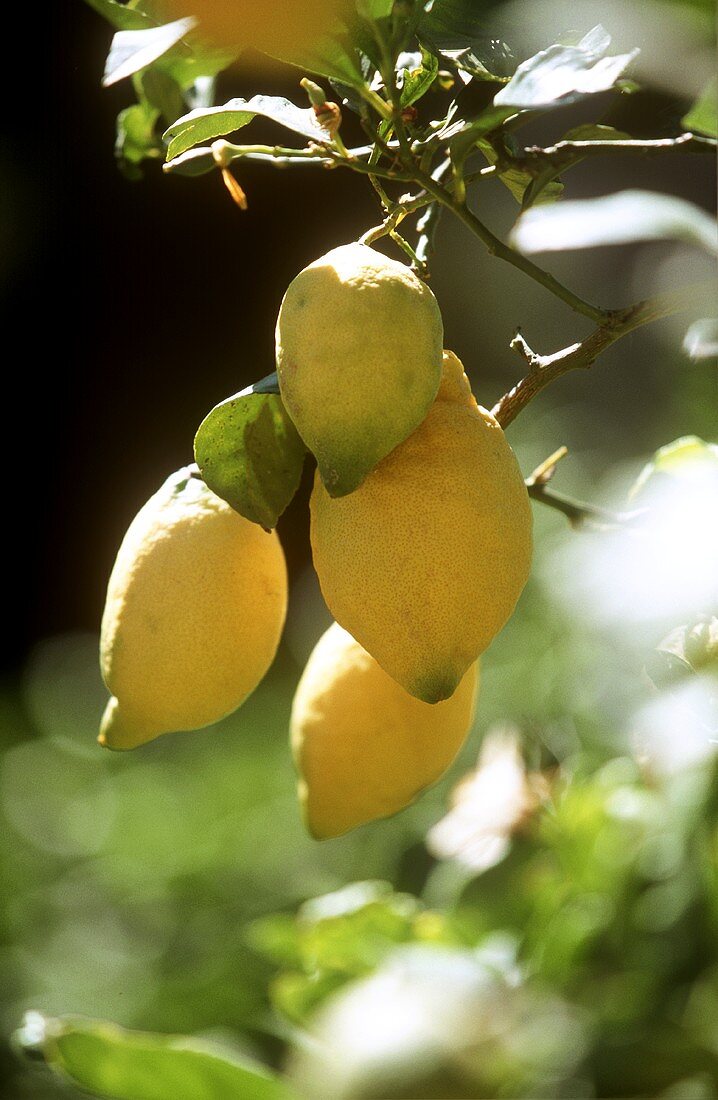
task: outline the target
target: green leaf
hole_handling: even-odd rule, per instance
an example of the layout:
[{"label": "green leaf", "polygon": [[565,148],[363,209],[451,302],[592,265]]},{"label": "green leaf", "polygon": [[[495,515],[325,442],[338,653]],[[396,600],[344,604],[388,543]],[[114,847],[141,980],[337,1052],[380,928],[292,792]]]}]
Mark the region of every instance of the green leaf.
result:
[{"label": "green leaf", "polygon": [[142,178],[138,165],[147,158],[158,158],[161,154],[155,131],[155,125],[159,115],[159,111],[146,102],[140,102],[129,107],[120,112],[117,118],[117,132],[115,146],[115,155],[123,172],[131,179]]},{"label": "green leaf", "polygon": [[[544,203],[556,201],[563,193],[563,184],[550,179],[531,197],[529,202],[526,201],[527,191],[537,183],[530,173],[516,166],[511,166],[499,172],[498,178],[511,193],[517,202],[526,206],[536,203]],[[478,146],[486,158],[489,164],[496,164],[498,159],[497,153],[487,141],[479,141]]]},{"label": "green leaf", "polygon": [[407,107],[418,101],[430,88],[439,70],[438,58],[422,48],[421,53],[407,54],[401,54],[397,62],[398,82],[401,93],[401,107]]},{"label": "green leaf", "polygon": [[306,73],[313,74],[340,81],[354,87],[364,85],[364,79],[354,44],[346,28],[338,22],[331,32],[312,43],[311,47],[305,46],[290,50],[284,47],[279,51],[264,50],[268,55],[302,69]]},{"label": "green leaf", "polygon": [[208,1100],[290,1100],[294,1095],[286,1085],[266,1068],[219,1046],[193,1038],[126,1030],[112,1023],[69,1016],[52,1019],[30,1011],[16,1037],[21,1047],[29,1054],[42,1056],[53,1069],[78,1086],[96,1095],[119,1100]]},{"label": "green leaf", "polygon": [[248,100],[239,98],[233,99],[221,106],[194,110],[178,119],[163,135],[163,139],[168,142],[167,159],[173,159],[200,142],[206,142],[226,135],[244,127],[257,115],[268,118],[313,141],[330,142],[330,135],[318,123],[313,109],[302,109],[281,97],[257,95]]},{"label": "green leaf", "polygon": [[686,333],[683,343],[684,350],[692,360],[699,361],[718,357],[718,318],[703,318],[693,323]]},{"label": "green leaf", "polygon": [[649,462],[645,465],[629,493],[629,500],[634,501],[646,491],[647,487],[654,485],[655,479],[659,477],[684,478],[690,481],[700,468],[712,468],[718,473],[718,444],[709,443],[694,435],[681,437],[658,449]]},{"label": "green leaf", "polygon": [[212,149],[208,147],[196,147],[165,163],[162,168],[166,173],[189,177],[196,177],[207,173],[217,168],[217,166]]},{"label": "green leaf", "polygon": [[573,201],[530,210],[521,217],[512,231],[510,239],[513,246],[525,254],[629,243],[642,240],[677,239],[693,244],[713,253],[718,252],[718,228],[714,220],[702,209],[682,199],[645,191],[629,190],[595,199]]},{"label": "green leaf", "polygon": [[639,51],[635,50],[612,57],[604,57],[612,39],[603,28],[598,24],[574,46],[556,44],[540,52],[521,64],[512,78],[495,96],[494,104],[519,108],[532,109],[571,103],[585,96],[610,89]]},{"label": "green leaf", "polygon": [[119,31],[114,36],[106,62],[102,85],[107,87],[149,66],[178,44],[196,25],[196,18],[188,17],[161,26],[138,30]]},{"label": "green leaf", "polygon": [[421,18],[417,30],[418,40],[451,68],[455,67],[479,79],[507,78],[515,67],[510,49],[504,41],[489,34],[487,11],[473,0],[435,0]]},{"label": "green leaf", "polygon": [[718,81],[713,78],[690,110],[682,119],[682,125],[693,132],[713,137],[718,137]]},{"label": "green leaf", "polygon": [[268,530],[272,529],[298,488],[306,450],[278,395],[258,392],[251,387],[217,405],[202,422],[195,437],[195,457],[207,485],[239,513]]},{"label": "green leaf", "polygon": [[86,3],[118,30],[124,30],[129,31],[150,28],[156,25],[154,20],[143,13],[127,5],[118,3],[114,0],[86,0]]},{"label": "green leaf", "polygon": [[159,112],[167,122],[172,123],[185,109],[185,104],[181,89],[175,80],[167,73],[157,68],[151,67],[136,77],[142,98]]},{"label": "green leaf", "polygon": [[665,688],[679,680],[698,672],[712,672],[718,674],[718,619],[714,616],[703,618],[696,622],[677,627],[662,639],[655,651],[649,655],[645,665],[646,671],[658,688]]}]

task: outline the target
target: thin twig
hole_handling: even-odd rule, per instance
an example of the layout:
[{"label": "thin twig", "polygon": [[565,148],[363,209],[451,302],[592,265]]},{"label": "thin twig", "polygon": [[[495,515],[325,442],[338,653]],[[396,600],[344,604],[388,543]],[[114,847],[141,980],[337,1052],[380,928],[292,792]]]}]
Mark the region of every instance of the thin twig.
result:
[{"label": "thin twig", "polygon": [[529,497],[562,513],[569,521],[572,527],[577,528],[588,525],[604,530],[624,525],[633,521],[646,511],[640,508],[630,512],[616,512],[585,503],[556,492],[540,482],[532,483],[530,478],[525,481]]},{"label": "thin twig", "polygon": [[638,509],[628,512],[616,512],[586,503],[549,489],[548,484],[554,476],[558,462],[569,453],[566,447],[562,446],[540,464],[525,481],[528,494],[531,498],[562,513],[569,521],[572,527],[577,528],[587,525],[604,530],[624,525],[633,521],[645,513],[645,508]]},{"label": "thin twig", "polygon": [[429,194],[448,209],[472,231],[485,245],[489,253],[511,264],[542,285],[576,312],[588,317],[598,324],[603,324],[610,315],[605,311],[588,303],[564,286],[549,273],[540,268],[525,256],[511,248],[494,235],[467,206],[456,201],[448,191],[436,184],[430,176],[415,170],[415,177]]},{"label": "thin twig", "polygon": [[534,353],[519,333],[510,344],[528,364],[529,372],[492,408],[492,413],[504,429],[538,393],[558,378],[572,370],[590,368],[601,353],[625,335],[648,323],[692,307],[704,292],[714,290],[714,280],[705,280],[645,300],[625,309],[606,314],[602,323],[583,341],[546,356]]},{"label": "thin twig", "polygon": [[560,169],[567,167],[575,161],[612,152],[648,156],[674,151],[694,153],[715,153],[716,147],[715,140],[686,132],[674,138],[650,139],[615,139],[563,140],[552,146],[542,147],[527,147],[521,156],[511,159],[516,166],[530,169],[531,162],[540,165],[548,161]]}]

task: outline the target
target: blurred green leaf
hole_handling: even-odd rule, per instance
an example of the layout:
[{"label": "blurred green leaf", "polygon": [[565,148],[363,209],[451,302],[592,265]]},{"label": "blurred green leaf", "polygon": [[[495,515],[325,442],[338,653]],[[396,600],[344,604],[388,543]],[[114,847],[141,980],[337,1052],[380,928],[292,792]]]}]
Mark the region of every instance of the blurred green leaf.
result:
[{"label": "blurred green leaf", "polygon": [[170,75],[157,68],[151,67],[136,76],[142,98],[159,112],[166,121],[171,123],[184,111],[185,105],[182,89]]},{"label": "blurred green leaf", "polygon": [[711,253],[718,253],[718,229],[714,219],[699,207],[682,199],[647,191],[629,190],[594,199],[570,201],[559,205],[532,209],[523,214],[512,231],[510,239],[514,247],[525,254],[621,244],[647,240],[678,239],[697,246]]},{"label": "blurred green leaf", "polygon": [[72,1017],[48,1018],[31,1011],[16,1036],[19,1044],[31,1054],[42,1056],[50,1066],[84,1089],[99,1096],[122,1100],[210,1100],[289,1100],[294,1093],[268,1070],[216,1045],[185,1036],[171,1036],[126,1030],[108,1022]]},{"label": "blurred green leaf", "polygon": [[304,73],[317,75],[342,82],[354,87],[363,85],[364,80],[359,59],[351,35],[345,26],[338,22],[333,29],[310,45],[290,50],[285,46],[275,52],[265,48],[268,55],[302,69]]},{"label": "blurred green leaf", "polygon": [[139,30],[149,28],[156,25],[155,21],[132,5],[117,2],[117,0],[84,0],[87,4],[119,30]]},{"label": "blurred green leaf", "polygon": [[638,50],[612,57],[604,57],[612,40],[602,26],[597,25],[583,37],[577,46],[553,45],[530,58],[519,66],[511,80],[495,96],[494,103],[498,106],[512,106],[516,108],[533,109],[574,102],[578,98],[610,89],[637,54]]},{"label": "blurred green leaf", "polygon": [[102,83],[107,87],[149,66],[178,44],[197,25],[194,16],[177,20],[165,25],[138,30],[119,31],[114,36],[106,62]]},{"label": "blurred green leaf", "polygon": [[164,133],[163,138],[168,143],[167,160],[175,158],[197,144],[224,136],[244,127],[259,114],[311,140],[318,142],[330,142],[330,135],[318,123],[313,109],[300,108],[282,97],[256,95],[249,100],[233,99],[221,106],[194,110],[180,118]]},{"label": "blurred green leaf", "polygon": [[131,179],[141,178],[141,172],[138,166],[146,158],[156,158],[161,156],[155,131],[155,125],[159,117],[159,111],[147,102],[140,102],[129,107],[120,112],[117,118],[117,133],[115,147],[115,155],[124,173]]},{"label": "blurred green leaf", "polygon": [[709,443],[694,435],[689,435],[670,442],[657,450],[649,462],[644,466],[629,492],[628,497],[629,501],[635,501],[645,495],[647,489],[652,489],[658,478],[684,478],[690,481],[704,468],[711,468],[718,473],[718,444]]},{"label": "blurred green leaf", "polygon": [[216,406],[201,423],[195,438],[195,457],[207,485],[238,512],[268,530],[273,528],[298,488],[306,450],[278,395],[256,393],[250,388]]},{"label": "blurred green leaf", "polygon": [[681,121],[688,130],[712,137],[718,137],[718,82],[714,76],[699,98]]}]

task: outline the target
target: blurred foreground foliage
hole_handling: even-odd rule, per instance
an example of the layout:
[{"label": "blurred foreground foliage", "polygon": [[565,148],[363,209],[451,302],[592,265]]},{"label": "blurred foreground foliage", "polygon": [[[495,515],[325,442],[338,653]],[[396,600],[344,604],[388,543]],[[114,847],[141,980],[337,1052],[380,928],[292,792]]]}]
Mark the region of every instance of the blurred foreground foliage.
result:
[{"label": "blurred foreground foliage", "polygon": [[[19,688],[8,685],[3,693],[0,858],[7,899],[0,918],[3,1034],[31,1010],[18,1041],[41,1061],[23,1063],[6,1047],[3,1066],[11,1096],[77,1096],[74,1081],[96,1095],[133,1098],[286,1097],[659,1096],[691,1099],[718,1096],[718,807],[715,747],[718,737],[718,680],[710,657],[714,626],[708,619],[675,632],[677,607],[624,603],[624,620],[600,616],[568,595],[578,553],[600,562],[607,534],[570,531],[559,515],[537,512],[539,559],[521,608],[486,657],[476,731],[448,778],[405,813],[320,846],[301,827],[285,739],[292,691],[322,612],[309,584],[273,673],[238,714],[212,729],[158,740],[133,755],[99,753],[93,740],[105,696],[96,669],[96,638],[81,634],[50,639],[33,654]],[[504,759],[505,789],[490,782],[504,811],[522,784],[540,778],[536,796],[487,823],[485,798],[472,814],[469,782],[445,823],[454,858],[435,858],[437,829],[452,784],[474,763],[480,738],[520,749]],[[603,584],[624,585],[612,554]],[[705,450],[680,441],[686,455]],[[163,1034],[128,1033],[116,1025]]]}]

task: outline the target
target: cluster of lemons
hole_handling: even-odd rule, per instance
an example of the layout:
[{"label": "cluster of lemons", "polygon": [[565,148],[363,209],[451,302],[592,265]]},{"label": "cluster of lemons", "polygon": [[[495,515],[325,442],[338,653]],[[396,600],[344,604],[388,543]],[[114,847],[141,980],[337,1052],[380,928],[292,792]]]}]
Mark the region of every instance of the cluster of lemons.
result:
[{"label": "cluster of lemons", "polygon": [[[336,622],[319,641],[299,682],[292,710],[291,735],[305,820],[314,837],[330,837],[403,808],[448,768],[470,729],[478,679],[478,658],[510,616],[529,574],[532,543],[529,499],[517,461],[496,419],[476,403],[458,357],[443,349],[443,324],[434,294],[407,267],[360,243],[333,250],[298,273],[284,296],[277,323],[277,369],[284,405],[318,465],[310,504],[313,559],[324,597]],[[273,660],[284,623],[287,599],[286,567],[278,537],[237,514],[205,485],[194,469],[188,467],[172,475],[136,516],[124,539],[110,579],[101,637],[102,671],[112,696],[102,721],[100,743],[115,749],[133,748],[169,731],[204,727],[236,709],[259,683]]]}]

